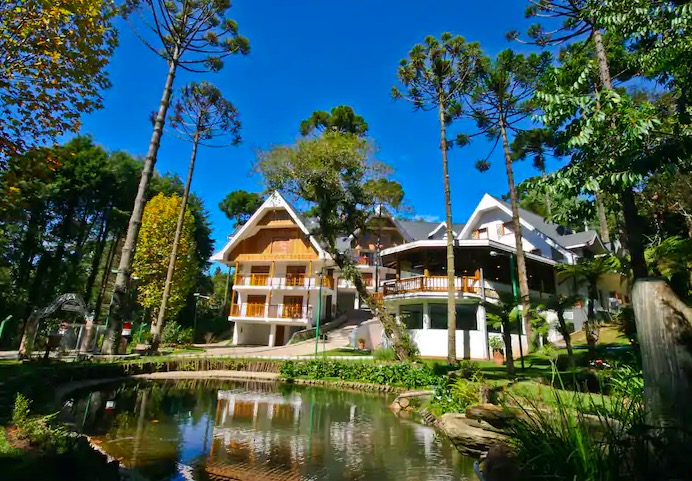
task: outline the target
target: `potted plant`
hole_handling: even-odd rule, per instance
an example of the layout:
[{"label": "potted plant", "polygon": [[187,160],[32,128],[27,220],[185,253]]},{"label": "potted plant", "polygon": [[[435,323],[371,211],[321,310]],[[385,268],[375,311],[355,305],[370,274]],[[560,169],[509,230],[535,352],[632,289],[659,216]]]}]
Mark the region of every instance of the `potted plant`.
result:
[{"label": "potted plant", "polygon": [[504,342],[501,336],[497,335],[489,337],[489,345],[492,350],[493,354],[493,359],[496,365],[502,365],[504,361]]},{"label": "potted plant", "polygon": [[358,344],[358,349],[361,350],[365,350],[365,339],[361,337],[357,340]]}]

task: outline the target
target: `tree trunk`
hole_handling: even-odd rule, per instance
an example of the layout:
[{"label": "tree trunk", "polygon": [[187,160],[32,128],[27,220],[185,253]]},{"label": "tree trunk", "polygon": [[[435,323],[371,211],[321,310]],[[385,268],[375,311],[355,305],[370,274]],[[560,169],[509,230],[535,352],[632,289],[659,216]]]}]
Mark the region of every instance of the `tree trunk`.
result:
[{"label": "tree trunk", "polygon": [[623,207],[627,244],[631,259],[631,263],[634,279],[640,279],[648,276],[648,270],[645,258],[644,249],[642,241],[643,235],[643,221],[639,215],[635,200],[633,188],[627,187],[623,192],[621,198]]},{"label": "tree trunk", "polygon": [[511,323],[508,319],[503,326],[503,335],[505,347],[505,355],[506,369],[509,376],[514,376],[515,372],[515,369],[513,357],[513,351],[511,337]]},{"label": "tree trunk", "polygon": [[[99,268],[101,265],[110,224],[110,217],[112,210],[112,204],[105,212],[97,237],[96,248],[95,246],[90,272],[87,281],[84,294],[84,300],[86,305],[89,305],[91,300],[95,283]],[[97,306],[94,310],[98,309],[98,304]]]},{"label": "tree trunk", "polygon": [[99,292],[95,304],[95,309],[96,319],[100,319],[101,315],[103,299],[105,296],[106,290],[108,286],[108,281],[110,277],[112,267],[118,245],[121,240],[121,233],[119,230],[112,240],[107,259],[106,264],[103,270]]},{"label": "tree trunk", "polygon": [[609,64],[601,33],[598,28],[594,28],[592,36],[593,37],[599,71],[599,75],[603,88],[608,89],[612,89],[612,82],[609,69]]},{"label": "tree trunk", "polygon": [[599,332],[598,319],[596,319],[595,303],[598,296],[597,289],[597,278],[595,279],[589,279],[588,290],[587,322],[585,330],[585,336],[589,350],[592,354],[595,353],[596,346],[599,336]]},{"label": "tree trunk", "polygon": [[570,370],[574,372],[576,369],[576,365],[574,357],[572,344],[571,342],[571,338],[566,321],[564,317],[564,309],[560,307],[557,310],[557,315],[559,327],[565,343],[568,356],[568,359]]},{"label": "tree trunk", "polygon": [[159,346],[161,330],[164,324],[168,299],[170,295],[177,256],[180,240],[184,224],[186,210],[196,158],[199,139],[199,131],[194,134],[192,151],[187,178],[182,197],[181,205],[168,266],[164,288],[161,303],[156,322],[152,325],[150,330],[152,335],[152,350],[157,351]]},{"label": "tree trunk", "polygon": [[[545,194],[546,212],[546,216],[550,219],[552,215],[552,204],[550,196],[550,195],[547,188]],[[547,182],[547,174],[545,170],[541,170],[541,175],[544,182]]]},{"label": "tree trunk", "polygon": [[692,411],[690,404],[692,393],[692,309],[679,300],[664,281],[656,279],[640,279],[635,284],[633,291],[633,305],[641,353],[644,382],[644,410],[647,415],[647,425],[655,429],[646,433],[653,436],[663,455],[657,456],[658,465],[654,467],[656,479],[689,479],[689,447],[692,443]]},{"label": "tree trunk", "polygon": [[[154,124],[154,128],[145,160],[135,201],[129,222],[126,238],[121,253],[120,261],[114,289],[113,302],[110,307],[110,325],[104,339],[103,350],[105,354],[116,354],[120,345],[120,335],[123,321],[128,315],[128,292],[134,252],[141,224],[149,184],[155,165],[172,92],[177,66],[177,60],[171,60],[169,64],[169,70],[167,75],[159,108]],[[172,58],[177,59],[177,51]]]},{"label": "tree trunk", "polygon": [[444,101],[442,93],[440,94],[439,105],[440,139],[440,147],[442,155],[443,178],[444,186],[446,223],[447,285],[447,306],[448,338],[447,359],[449,363],[456,363],[457,358],[456,353],[456,300],[455,277],[454,240],[452,217],[452,209],[450,184],[448,167],[448,163]]},{"label": "tree trunk", "polygon": [[531,342],[532,332],[529,315],[530,315],[530,297],[526,264],[522,240],[522,232],[516,188],[514,180],[512,161],[505,122],[501,116],[500,125],[508,183],[516,248],[517,267],[517,271],[522,308],[522,315],[525,333],[526,333],[528,350],[530,353],[532,345]]},{"label": "tree trunk", "polygon": [[607,247],[609,247],[610,239],[609,227],[608,227],[604,204],[603,201],[603,194],[599,191],[595,193],[596,204],[597,208],[597,212],[602,240]]}]

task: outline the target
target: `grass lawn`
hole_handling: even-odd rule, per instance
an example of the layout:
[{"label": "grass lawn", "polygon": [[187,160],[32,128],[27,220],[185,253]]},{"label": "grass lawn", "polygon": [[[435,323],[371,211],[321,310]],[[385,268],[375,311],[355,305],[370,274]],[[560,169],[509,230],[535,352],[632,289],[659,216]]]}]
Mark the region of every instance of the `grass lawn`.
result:
[{"label": "grass lawn", "polygon": [[[629,339],[625,336],[614,326],[605,326],[600,328],[600,332],[598,346],[619,345],[630,345]],[[587,345],[585,331],[581,330],[572,334],[571,339],[573,345]]]}]

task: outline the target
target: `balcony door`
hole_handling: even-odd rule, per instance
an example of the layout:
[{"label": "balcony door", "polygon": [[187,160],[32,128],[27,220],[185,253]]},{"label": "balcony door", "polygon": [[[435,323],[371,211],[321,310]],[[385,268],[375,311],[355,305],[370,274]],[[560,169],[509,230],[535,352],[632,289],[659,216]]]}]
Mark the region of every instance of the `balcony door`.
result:
[{"label": "balcony door", "polygon": [[286,286],[305,286],[306,266],[287,266],[286,271]]},{"label": "balcony door", "polygon": [[293,319],[302,318],[303,296],[285,296],[283,304],[283,318],[291,318]]},{"label": "balcony door", "polygon": [[247,298],[247,302],[246,315],[249,317],[264,317],[265,313],[266,296],[262,295],[249,295]]},{"label": "balcony door", "polygon": [[270,266],[251,266],[251,274],[250,285],[255,286],[264,286],[268,285]]}]

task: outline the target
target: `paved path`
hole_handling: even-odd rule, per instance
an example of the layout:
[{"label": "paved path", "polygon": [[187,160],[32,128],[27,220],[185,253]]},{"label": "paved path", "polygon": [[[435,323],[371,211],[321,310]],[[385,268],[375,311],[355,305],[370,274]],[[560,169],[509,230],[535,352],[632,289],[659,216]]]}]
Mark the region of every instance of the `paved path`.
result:
[{"label": "paved path", "polygon": [[234,371],[230,370],[211,370],[207,371],[181,371],[163,372],[135,375],[130,377],[149,379],[238,379],[261,380],[275,380],[279,378],[279,373],[262,372]]},{"label": "paved path", "polygon": [[18,357],[18,351],[0,351],[0,360],[16,360]]},{"label": "paved path", "polygon": [[[276,358],[281,359],[308,356],[314,356],[315,350],[315,339],[312,339],[288,345],[275,347],[261,346],[232,346],[216,344],[208,345],[196,345],[205,349],[205,356],[219,356],[243,357]],[[360,323],[361,319],[355,318],[347,321],[345,325],[327,333],[329,339],[325,342],[320,340],[318,348],[320,352],[347,347],[349,344],[352,333]],[[181,354],[178,356],[200,356],[197,354]],[[352,356],[361,359],[365,356]],[[339,356],[348,358],[349,356]]]}]

